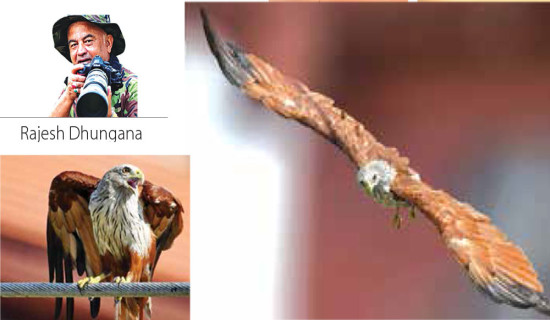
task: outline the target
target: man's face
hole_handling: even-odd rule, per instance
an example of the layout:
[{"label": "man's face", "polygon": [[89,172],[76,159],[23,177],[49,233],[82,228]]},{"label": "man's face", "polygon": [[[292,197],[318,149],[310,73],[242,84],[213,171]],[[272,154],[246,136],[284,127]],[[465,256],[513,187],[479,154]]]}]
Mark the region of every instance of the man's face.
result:
[{"label": "man's face", "polygon": [[113,43],[113,36],[107,34],[104,30],[92,23],[84,21],[79,21],[70,25],[67,32],[68,44],[71,60],[73,64],[88,63],[98,54],[104,61],[108,61],[109,59]]}]

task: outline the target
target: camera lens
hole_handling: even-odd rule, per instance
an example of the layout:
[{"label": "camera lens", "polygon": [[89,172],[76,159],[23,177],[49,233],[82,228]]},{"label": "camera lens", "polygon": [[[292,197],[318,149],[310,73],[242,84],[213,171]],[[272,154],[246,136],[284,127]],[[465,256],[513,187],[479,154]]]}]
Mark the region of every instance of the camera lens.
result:
[{"label": "camera lens", "polygon": [[87,76],[79,98],[77,99],[76,112],[78,117],[105,117],[108,113],[108,104],[107,93],[108,79],[106,74],[102,69],[95,68],[90,71]]}]

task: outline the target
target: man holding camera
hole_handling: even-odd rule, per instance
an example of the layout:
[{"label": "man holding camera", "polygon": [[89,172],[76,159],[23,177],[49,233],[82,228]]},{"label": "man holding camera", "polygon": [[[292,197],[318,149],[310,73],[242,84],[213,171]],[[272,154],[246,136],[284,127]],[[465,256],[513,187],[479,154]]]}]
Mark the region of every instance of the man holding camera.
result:
[{"label": "man holding camera", "polygon": [[[110,22],[110,15],[71,15],[60,19],[55,23],[52,30],[55,47],[73,66],[65,82],[66,86],[51,114],[52,117],[102,116],[115,117],[137,117],[137,76],[122,66],[118,60],[117,55],[123,53],[125,48],[125,40],[118,25]],[[84,100],[84,94],[88,99]]]}]

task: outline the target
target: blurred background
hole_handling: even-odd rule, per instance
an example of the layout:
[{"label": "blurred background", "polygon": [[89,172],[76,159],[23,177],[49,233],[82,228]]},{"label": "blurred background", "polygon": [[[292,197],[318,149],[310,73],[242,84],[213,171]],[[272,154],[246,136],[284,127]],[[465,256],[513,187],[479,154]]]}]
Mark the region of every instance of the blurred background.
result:
[{"label": "blurred background", "polygon": [[[398,230],[391,228],[392,210],[381,208],[363,195],[355,182],[355,169],[338,149],[303,126],[281,118],[245,97],[225,80],[205,42],[198,11],[201,6],[209,13],[212,24],[224,36],[271,63],[281,71],[306,83],[312,89],[327,95],[363,124],[386,146],[396,146],[426,182],[469,203],[488,215],[530,257],[546,289],[550,288],[550,256],[547,231],[550,220],[550,152],[548,138],[550,134],[550,41],[550,6],[533,4],[346,4],[227,4],[187,3],[186,8],[186,100],[194,115],[198,160],[193,189],[201,198],[195,204],[210,213],[210,220],[196,216],[200,239],[212,222],[241,224],[240,230],[217,228],[217,245],[196,241],[200,247],[192,262],[202,267],[193,275],[203,293],[194,300],[193,314],[206,315],[220,314],[208,307],[209,301],[232,319],[303,318],[311,319],[410,318],[541,318],[537,313],[496,304],[477,292],[456,262],[450,257],[433,225],[421,215]],[[216,258],[202,253],[217,249],[222,254],[237,245],[232,257],[240,266],[208,264]],[[223,212],[201,195],[212,194],[212,181],[224,182]],[[214,288],[225,279],[237,281],[230,295],[218,294]],[[213,164],[224,165],[224,170],[213,171]],[[256,275],[269,275],[268,283]]]},{"label": "blurred background", "polygon": [[[155,281],[190,281],[190,252],[189,248],[190,234],[190,159],[186,156],[1,156],[0,161],[0,221],[1,247],[0,278],[2,282],[48,282],[48,268],[46,244],[46,223],[48,207],[48,194],[52,179],[62,171],[75,170],[101,178],[105,172],[116,165],[130,163],[140,167],[144,172],[146,179],[169,190],[180,199],[184,208],[184,229],[171,248],[162,254],[155,272]],[[1,319],[52,319],[54,312],[54,298],[40,299],[12,298],[14,299],[1,299]],[[190,298],[160,298],[153,298],[153,315],[155,319],[189,319]],[[77,299],[75,301],[75,319],[90,319],[88,299]],[[114,300],[110,298],[102,298],[100,314],[99,319],[114,319]],[[64,319],[65,302],[61,318]]]}]

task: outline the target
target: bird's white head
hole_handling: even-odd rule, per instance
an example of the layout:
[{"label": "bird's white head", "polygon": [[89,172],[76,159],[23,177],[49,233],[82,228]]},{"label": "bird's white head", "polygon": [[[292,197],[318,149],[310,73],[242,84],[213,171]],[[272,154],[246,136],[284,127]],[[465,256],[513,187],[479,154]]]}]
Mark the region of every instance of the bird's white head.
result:
[{"label": "bird's white head", "polygon": [[388,194],[390,191],[391,184],[396,175],[396,170],[387,162],[383,160],[374,160],[359,168],[357,175],[357,181],[369,195],[374,197],[378,201],[384,194]]},{"label": "bird's white head", "polygon": [[133,165],[129,164],[123,164],[114,167],[108,171],[105,175],[103,179],[108,179],[112,183],[114,187],[121,187],[130,189],[134,191],[137,191],[138,186],[143,184],[145,180],[144,174],[139,168]]}]

